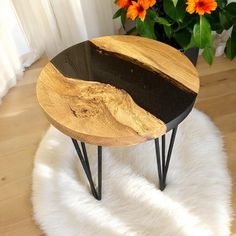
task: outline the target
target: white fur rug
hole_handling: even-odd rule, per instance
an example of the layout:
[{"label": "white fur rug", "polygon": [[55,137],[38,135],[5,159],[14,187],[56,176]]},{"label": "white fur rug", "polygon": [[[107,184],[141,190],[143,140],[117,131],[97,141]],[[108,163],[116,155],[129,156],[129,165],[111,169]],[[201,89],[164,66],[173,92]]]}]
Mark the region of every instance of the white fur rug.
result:
[{"label": "white fur rug", "polygon": [[[231,216],[231,207],[230,203],[231,191],[231,181],[227,171],[226,162],[226,156],[223,150],[223,142],[217,129],[207,116],[198,111],[194,110],[184,122],[179,127],[167,178],[167,187],[162,193],[158,188],[158,179],[155,155],[154,142],[150,141],[144,144],[123,148],[103,148],[103,192],[102,201],[97,201],[89,192],[86,181],[71,140],[51,126],[38,148],[35,160],[35,167],[33,173],[33,203],[35,219],[47,236],[156,236],[161,235],[172,236],[211,236],[224,236],[229,235]],[[97,164],[96,150],[94,146],[87,146],[92,172],[96,174]]]}]

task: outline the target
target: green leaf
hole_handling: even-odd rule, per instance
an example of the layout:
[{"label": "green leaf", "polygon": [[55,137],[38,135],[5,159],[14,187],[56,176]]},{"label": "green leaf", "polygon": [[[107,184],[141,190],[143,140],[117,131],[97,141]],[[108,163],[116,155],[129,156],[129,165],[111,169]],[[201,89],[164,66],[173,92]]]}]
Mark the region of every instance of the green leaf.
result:
[{"label": "green leaf", "polygon": [[235,57],[236,53],[236,48],[234,43],[231,37],[230,36],[228,40],[227,40],[225,53],[226,53],[227,58],[229,58],[231,60]]},{"label": "green leaf", "polygon": [[179,30],[187,28],[188,25],[189,27],[190,23],[191,25],[194,19],[191,15],[187,15],[182,19],[184,20],[180,23],[179,24],[178,29],[177,27],[176,31],[180,31]]},{"label": "green leaf", "polygon": [[174,34],[174,37],[179,45],[184,49],[186,47],[187,47],[190,42],[191,38],[191,33],[187,30],[186,29],[184,30],[179,31]]},{"label": "green leaf", "polygon": [[172,37],[172,32],[173,34],[172,29],[170,26],[164,25],[164,30],[167,37],[170,38]]},{"label": "green leaf", "polygon": [[193,36],[196,46],[200,48],[205,48],[206,46],[206,45],[210,44],[211,36],[211,27],[207,19],[203,16],[201,16],[199,22],[195,23],[193,30]]},{"label": "green leaf", "polygon": [[138,18],[135,20],[136,24],[136,28],[138,33],[142,36],[147,38],[156,39],[156,37],[154,29],[154,22],[148,17],[146,17],[144,21],[144,22],[139,18]]},{"label": "green leaf", "polygon": [[185,0],[178,0],[176,6],[175,6],[173,1],[171,0],[164,0],[163,3],[164,10],[167,15],[172,19],[175,21],[177,21],[181,22],[184,17],[186,13],[185,8],[186,10]]},{"label": "green leaf", "polygon": [[127,10],[124,8],[122,8],[121,17],[121,22],[123,27],[124,27],[126,20],[126,16]]},{"label": "green leaf", "polygon": [[217,0],[217,6],[221,9],[223,9],[225,6],[225,2],[222,0]]},{"label": "green leaf", "polygon": [[175,7],[176,7],[176,6],[178,2],[178,0],[172,0]]},{"label": "green leaf", "polygon": [[192,35],[191,39],[189,43],[185,48],[184,46],[184,51],[186,51],[191,48],[196,47],[197,47],[195,43],[193,35]]},{"label": "green leaf", "polygon": [[227,41],[225,51],[227,57],[231,60],[236,56],[236,26],[234,25],[231,35]]},{"label": "green leaf", "polygon": [[155,11],[151,9],[148,9],[147,13],[147,17],[148,16],[150,20],[152,20],[161,25],[166,25],[170,26],[171,25],[165,18],[161,17],[159,17],[158,13]]},{"label": "green leaf", "polygon": [[225,9],[229,15],[234,16],[232,17],[236,17],[236,2],[232,2],[228,4],[225,8]]},{"label": "green leaf", "polygon": [[156,16],[154,20],[156,20],[154,21],[162,25],[170,26],[171,25],[165,18]]},{"label": "green leaf", "polygon": [[150,8],[147,10],[147,15],[150,19],[155,20],[155,19],[158,15],[158,13]]},{"label": "green leaf", "polygon": [[113,19],[115,19],[121,16],[123,10],[121,7],[120,9],[116,11],[117,12],[113,15]]},{"label": "green leaf", "polygon": [[211,47],[206,47],[205,49],[204,47],[203,56],[203,57],[209,65],[212,65],[214,54],[213,48]]},{"label": "green leaf", "polygon": [[204,48],[203,53],[203,57],[208,64],[211,65],[213,62],[214,54],[213,45],[213,41],[212,37],[210,37],[205,47]]},{"label": "green leaf", "polygon": [[232,17],[233,16],[228,15],[227,12],[219,12],[219,16],[220,22],[224,29],[228,30],[232,25],[233,25],[234,21]]},{"label": "green leaf", "polygon": [[219,17],[219,13],[218,11],[214,11],[210,14],[206,14],[206,17],[209,22],[211,26],[212,31],[217,31],[222,32],[224,28],[220,21]]}]

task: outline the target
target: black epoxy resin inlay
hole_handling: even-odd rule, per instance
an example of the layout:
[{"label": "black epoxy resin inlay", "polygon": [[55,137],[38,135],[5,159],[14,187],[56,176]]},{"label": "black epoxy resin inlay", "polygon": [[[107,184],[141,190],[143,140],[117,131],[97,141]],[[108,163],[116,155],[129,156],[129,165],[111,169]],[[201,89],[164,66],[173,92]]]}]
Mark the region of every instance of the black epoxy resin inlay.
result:
[{"label": "black epoxy resin inlay", "polygon": [[196,94],[180,87],[173,83],[168,79],[163,77],[158,73],[144,68],[138,65],[133,62],[129,61],[127,57],[122,58],[113,53],[108,52],[100,49],[89,41],[87,41],[66,49],[51,60],[52,63],[64,76],[76,79],[91,81],[96,81],[112,85],[119,89],[122,89],[129,93],[135,102],[141,107],[163,121],[166,125],[168,130],[172,129],[186,117],[191,110],[195,100]]}]

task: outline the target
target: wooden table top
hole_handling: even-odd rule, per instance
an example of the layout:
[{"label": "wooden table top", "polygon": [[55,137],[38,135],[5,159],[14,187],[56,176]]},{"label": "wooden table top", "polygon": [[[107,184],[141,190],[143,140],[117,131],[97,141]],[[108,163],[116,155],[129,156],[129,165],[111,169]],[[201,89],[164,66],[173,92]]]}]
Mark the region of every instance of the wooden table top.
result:
[{"label": "wooden table top", "polygon": [[136,36],[105,36],[80,43],[69,48],[60,53],[45,66],[40,75],[37,84],[37,95],[39,103],[47,116],[51,124],[67,135],[83,142],[105,146],[120,146],[137,144],[161,136],[179,124],[190,112],[194,104],[199,88],[199,80],[197,71],[190,61],[178,50],[157,41]]}]

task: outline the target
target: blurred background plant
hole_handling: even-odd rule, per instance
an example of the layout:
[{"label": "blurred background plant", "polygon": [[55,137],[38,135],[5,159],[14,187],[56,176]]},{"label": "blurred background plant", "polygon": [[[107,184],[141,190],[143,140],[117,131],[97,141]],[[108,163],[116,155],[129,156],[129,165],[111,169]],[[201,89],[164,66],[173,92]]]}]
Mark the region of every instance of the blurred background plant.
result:
[{"label": "blurred background plant", "polygon": [[133,26],[126,34],[133,34],[135,33],[141,36],[157,40],[168,44],[178,49],[186,51],[192,48],[198,48],[203,50],[203,56],[208,64],[212,64],[214,55],[213,38],[212,33],[214,30],[214,34],[220,34],[225,30],[231,30],[230,36],[227,41],[225,48],[225,54],[231,61],[236,55],[236,3],[234,2],[228,3],[227,0],[145,0],[115,0],[115,3],[119,8],[114,15],[113,19],[120,17],[123,26],[124,28],[127,20],[133,21]]}]

